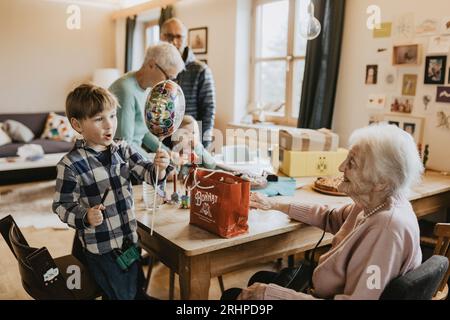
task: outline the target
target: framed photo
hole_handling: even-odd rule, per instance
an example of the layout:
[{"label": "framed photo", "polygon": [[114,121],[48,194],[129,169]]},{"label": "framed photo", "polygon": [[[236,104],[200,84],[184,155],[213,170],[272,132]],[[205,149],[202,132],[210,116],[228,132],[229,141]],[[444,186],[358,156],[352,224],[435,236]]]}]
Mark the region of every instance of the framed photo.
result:
[{"label": "framed photo", "polygon": [[445,84],[445,78],[446,66],[447,56],[426,56],[425,70],[424,83],[427,84]]},{"label": "framed photo", "polygon": [[208,60],[206,59],[200,59],[198,60],[206,64],[207,65],[208,64]]},{"label": "framed photo", "polygon": [[414,101],[414,99],[409,97],[393,97],[391,102],[390,109],[391,112],[404,113],[409,114],[412,112]]},{"label": "framed photo", "polygon": [[448,36],[434,36],[430,38],[429,43],[428,50],[428,54],[445,54],[450,51],[450,37]]},{"label": "framed photo", "polygon": [[207,27],[200,27],[202,28],[197,28],[189,29],[188,34],[188,44],[189,46],[195,54],[205,54],[207,53],[208,43],[208,31]]},{"label": "framed photo", "polygon": [[373,84],[377,84],[378,69],[378,65],[367,65],[366,68],[366,78],[365,83],[370,85]]},{"label": "framed photo", "polygon": [[443,86],[439,86],[438,85],[437,90],[436,102],[445,103],[450,103],[450,87]]},{"label": "framed photo", "polygon": [[392,115],[388,114],[384,116],[384,122],[386,123],[395,125],[412,135],[417,145],[422,142],[424,118],[418,117],[413,117],[397,115]]},{"label": "framed photo", "polygon": [[367,107],[369,109],[376,109],[383,110],[385,106],[386,100],[386,95],[382,94],[371,94],[368,96]]},{"label": "framed photo", "polygon": [[414,96],[416,95],[416,91],[417,83],[418,76],[414,74],[404,74],[403,76],[402,91],[402,95],[405,96]]},{"label": "framed photo", "polygon": [[393,47],[393,65],[398,66],[416,66],[420,64],[420,44],[414,44],[412,45],[401,45]]}]

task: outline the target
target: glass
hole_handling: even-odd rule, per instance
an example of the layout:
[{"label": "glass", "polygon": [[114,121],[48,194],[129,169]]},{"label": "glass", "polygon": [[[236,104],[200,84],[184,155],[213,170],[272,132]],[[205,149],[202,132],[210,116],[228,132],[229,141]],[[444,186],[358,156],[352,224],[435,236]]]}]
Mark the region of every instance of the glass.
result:
[{"label": "glass", "polygon": [[[260,62],[256,64],[256,87],[255,94],[256,92],[255,100],[259,102],[267,112],[275,113],[277,115],[284,115],[284,106],[281,105],[285,102],[286,74],[286,61],[269,61],[267,62]],[[276,110],[279,106],[280,108]]]},{"label": "glass", "polygon": [[[142,187],[143,200],[145,209],[150,210],[154,209],[153,208],[155,190],[153,186],[145,182],[143,182]],[[157,209],[160,207],[161,203],[161,198],[158,194],[156,198],[157,200]]]},{"label": "glass", "polygon": [[306,54],[307,43],[307,39],[301,36],[300,27],[301,29],[301,22],[305,20],[308,14],[307,11],[309,0],[296,0],[296,10],[295,17],[296,15],[295,22],[295,29],[294,52],[294,56],[305,56]]},{"label": "glass", "polygon": [[287,56],[288,19],[289,17],[289,0],[283,0],[260,5],[257,10],[257,28],[258,32],[257,51],[256,53],[257,57],[270,57]]},{"label": "glass", "polygon": [[299,117],[300,104],[301,100],[302,88],[304,75],[305,65],[305,60],[295,60],[294,63],[294,72],[293,89],[292,104],[293,102],[292,109],[291,107],[292,112],[291,116],[295,118]]},{"label": "glass", "polygon": [[154,25],[156,26],[149,27],[145,30],[146,42],[146,47],[157,44],[160,40],[160,30],[159,25]]}]

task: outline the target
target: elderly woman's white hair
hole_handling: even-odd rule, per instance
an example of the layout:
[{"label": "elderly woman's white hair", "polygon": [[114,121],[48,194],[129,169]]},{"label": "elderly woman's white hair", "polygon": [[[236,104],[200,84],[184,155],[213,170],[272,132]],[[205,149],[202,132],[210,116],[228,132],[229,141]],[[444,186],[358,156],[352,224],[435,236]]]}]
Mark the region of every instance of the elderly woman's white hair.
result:
[{"label": "elderly woman's white hair", "polygon": [[144,61],[144,65],[148,63],[150,60],[154,60],[162,69],[168,73],[176,75],[184,69],[185,65],[179,52],[175,46],[169,43],[165,42],[161,42],[157,44],[148,47],[146,53]]},{"label": "elderly woman's white hair", "polygon": [[417,147],[411,135],[398,127],[393,125],[381,124],[376,124],[356,130],[351,136],[349,141],[351,147],[358,146],[360,154],[364,155],[365,161],[363,174],[365,179],[371,181],[375,184],[386,183],[389,188],[388,192],[393,196],[402,196],[416,183],[420,182],[422,173],[424,169],[419,155]]}]

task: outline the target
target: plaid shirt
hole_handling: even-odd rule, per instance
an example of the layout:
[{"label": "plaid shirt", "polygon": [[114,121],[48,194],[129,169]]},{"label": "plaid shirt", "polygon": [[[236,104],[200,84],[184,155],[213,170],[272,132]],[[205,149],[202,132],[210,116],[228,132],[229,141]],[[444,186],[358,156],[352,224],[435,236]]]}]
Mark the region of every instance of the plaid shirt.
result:
[{"label": "plaid shirt", "polygon": [[[111,159],[111,165],[106,167],[97,159],[100,153],[86,146],[84,140],[77,140],[75,147],[57,164],[57,171],[56,190],[53,203],[53,210],[62,221],[78,231],[78,235],[85,248],[90,252],[96,254],[105,254],[117,248],[122,248],[124,238],[128,238],[134,243],[138,243],[137,224],[134,212],[134,206],[130,174],[134,175],[137,179],[153,185],[155,174],[153,164],[145,159],[124,141],[114,142],[110,145]],[[104,220],[102,224],[96,227],[87,226],[87,213],[88,209],[100,204],[103,195],[107,188],[112,188],[104,202]],[[160,191],[164,188],[165,178],[158,182]],[[168,172],[173,168],[169,167],[166,171]]]}]

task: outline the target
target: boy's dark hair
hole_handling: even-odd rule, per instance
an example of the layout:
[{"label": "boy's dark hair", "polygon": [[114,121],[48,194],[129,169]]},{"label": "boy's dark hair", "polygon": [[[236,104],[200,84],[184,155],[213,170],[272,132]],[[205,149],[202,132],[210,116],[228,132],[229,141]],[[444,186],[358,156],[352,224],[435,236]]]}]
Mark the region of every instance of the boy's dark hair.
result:
[{"label": "boy's dark hair", "polygon": [[93,117],[97,114],[104,111],[106,109],[114,108],[118,106],[117,98],[109,91],[101,87],[91,84],[82,84],[69,93],[66,100],[66,115],[68,119],[74,118],[78,120],[82,120]]}]

